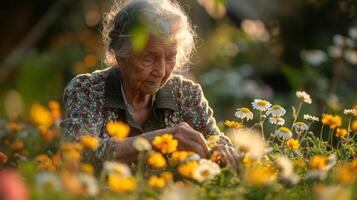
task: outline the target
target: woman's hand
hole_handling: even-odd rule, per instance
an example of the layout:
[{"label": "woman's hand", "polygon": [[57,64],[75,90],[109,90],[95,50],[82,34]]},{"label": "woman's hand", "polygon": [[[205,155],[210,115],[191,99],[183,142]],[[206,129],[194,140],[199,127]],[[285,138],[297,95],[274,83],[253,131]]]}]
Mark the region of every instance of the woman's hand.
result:
[{"label": "woman's hand", "polygon": [[217,151],[220,153],[221,157],[221,166],[229,165],[230,166],[235,170],[238,171],[239,167],[238,162],[239,164],[238,159],[234,151],[235,151],[233,148],[222,144],[218,144],[220,145],[217,145],[212,148],[212,152]]},{"label": "woman's hand", "polygon": [[196,153],[201,156],[199,157],[205,158],[209,158],[210,154],[210,151],[205,139],[203,135],[199,132],[195,130],[186,123],[185,122],[181,122],[180,124],[173,128],[173,132],[172,133],[175,139],[177,139],[179,144],[178,149],[181,150],[191,151]]}]

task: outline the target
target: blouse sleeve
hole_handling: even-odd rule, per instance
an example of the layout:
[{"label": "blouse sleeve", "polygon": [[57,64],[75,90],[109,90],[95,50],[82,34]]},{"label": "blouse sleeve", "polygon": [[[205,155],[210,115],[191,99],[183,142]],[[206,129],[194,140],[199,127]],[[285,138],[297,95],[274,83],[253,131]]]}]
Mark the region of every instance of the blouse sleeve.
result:
[{"label": "blouse sleeve", "polygon": [[230,139],[220,132],[216,124],[216,120],[213,116],[213,111],[210,107],[207,100],[204,95],[200,85],[192,82],[183,83],[183,100],[182,104],[184,108],[183,111],[183,117],[184,121],[188,123],[192,127],[200,132],[207,138],[212,135],[216,135],[220,136],[220,143],[225,145],[232,146]]},{"label": "blouse sleeve", "polygon": [[[64,119],[61,124],[62,132],[61,139],[61,143],[66,142],[79,142],[82,135],[87,134],[98,137],[99,141],[100,141],[97,150],[92,150],[84,148],[82,154],[83,161],[91,163],[95,167],[100,167],[102,162],[107,159],[111,159],[106,155],[113,155],[115,144],[115,140],[108,138],[99,138],[102,126],[101,106],[100,105],[99,98],[97,98],[98,93],[93,90],[93,86],[90,80],[90,74],[86,75],[80,75],[73,79],[64,90],[64,100],[65,114]],[[106,152],[112,152],[110,154]]]}]

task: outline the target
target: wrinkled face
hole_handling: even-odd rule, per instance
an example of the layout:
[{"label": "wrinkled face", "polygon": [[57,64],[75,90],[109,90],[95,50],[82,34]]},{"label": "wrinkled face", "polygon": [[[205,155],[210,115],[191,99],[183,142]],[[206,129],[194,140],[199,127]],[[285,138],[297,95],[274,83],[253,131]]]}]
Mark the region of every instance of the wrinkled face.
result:
[{"label": "wrinkled face", "polygon": [[165,40],[152,36],[148,40],[146,47],[139,53],[133,55],[127,58],[121,58],[117,57],[118,65],[123,75],[123,80],[125,84],[136,91],[146,95],[147,94],[151,95],[158,91],[166,82],[170,76],[176,64],[177,44],[174,42],[169,42]]}]

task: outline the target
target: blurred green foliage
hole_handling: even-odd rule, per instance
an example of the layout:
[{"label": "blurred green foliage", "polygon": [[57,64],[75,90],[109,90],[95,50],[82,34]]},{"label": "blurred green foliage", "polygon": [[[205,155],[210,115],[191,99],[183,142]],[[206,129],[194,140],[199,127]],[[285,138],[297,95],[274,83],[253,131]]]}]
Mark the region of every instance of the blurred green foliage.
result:
[{"label": "blurred green foliage", "polygon": [[[309,108],[311,112],[339,112],[344,108],[352,107],[356,103],[357,93],[355,88],[357,71],[356,64],[345,60],[342,54],[339,59],[329,56],[329,47],[334,45],[336,35],[343,36],[343,41],[348,41],[350,27],[356,26],[356,6],[354,1],[342,0],[337,1],[297,0],[287,2],[273,1],[268,5],[257,0],[249,2],[215,0],[213,5],[206,1],[182,1],[184,7],[196,27],[199,37],[197,44],[197,51],[189,71],[183,73],[201,84],[218,120],[233,118],[231,110],[246,104],[255,98],[269,99],[275,98],[275,103],[286,105],[290,102],[296,90],[305,90],[310,93],[317,106]],[[9,101],[14,102],[8,96],[10,90],[18,92],[23,103],[22,116],[34,101],[46,102],[52,99],[61,100],[64,87],[77,74],[90,72],[104,67],[103,48],[101,41],[101,17],[112,1],[105,1],[84,1],[68,8],[68,13],[53,23],[38,44],[16,58],[16,65],[1,67],[11,69],[9,74],[0,84],[0,110],[1,116],[8,117],[6,107]],[[317,49],[323,50],[324,61],[316,65],[311,65],[302,52]],[[139,50],[147,39],[147,31],[137,25],[133,30],[134,36],[133,45]],[[354,40],[352,45],[344,48],[356,53],[356,45]],[[219,6],[227,6],[222,10]]]}]

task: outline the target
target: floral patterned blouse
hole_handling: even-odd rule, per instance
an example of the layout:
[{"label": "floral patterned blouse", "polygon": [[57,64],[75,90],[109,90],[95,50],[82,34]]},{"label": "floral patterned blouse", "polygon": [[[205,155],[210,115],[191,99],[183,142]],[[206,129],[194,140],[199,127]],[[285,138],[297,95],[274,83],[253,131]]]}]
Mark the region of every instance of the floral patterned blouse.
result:
[{"label": "floral patterned blouse", "polygon": [[141,133],[175,126],[181,122],[185,122],[195,129],[203,134],[206,138],[211,135],[219,135],[223,144],[230,144],[228,139],[220,132],[216,125],[212,110],[209,106],[200,86],[181,76],[177,75],[172,75],[167,82],[155,95],[151,112],[145,123],[141,126],[136,122],[132,112],[123,95],[121,84],[121,74],[118,67],[112,67],[102,70],[98,70],[90,74],[81,74],[74,78],[67,86],[64,91],[65,117],[61,124],[62,130],[62,135],[61,142],[70,141],[79,141],[81,134],[90,134],[100,138],[100,144],[97,150],[84,150],[83,155],[84,160],[91,163],[96,166],[100,166],[103,161],[108,160],[115,160],[114,153],[118,144],[115,140],[111,138],[107,132],[106,127],[107,122],[112,121],[122,121],[130,125],[131,129],[129,136],[134,136],[142,134]]}]

